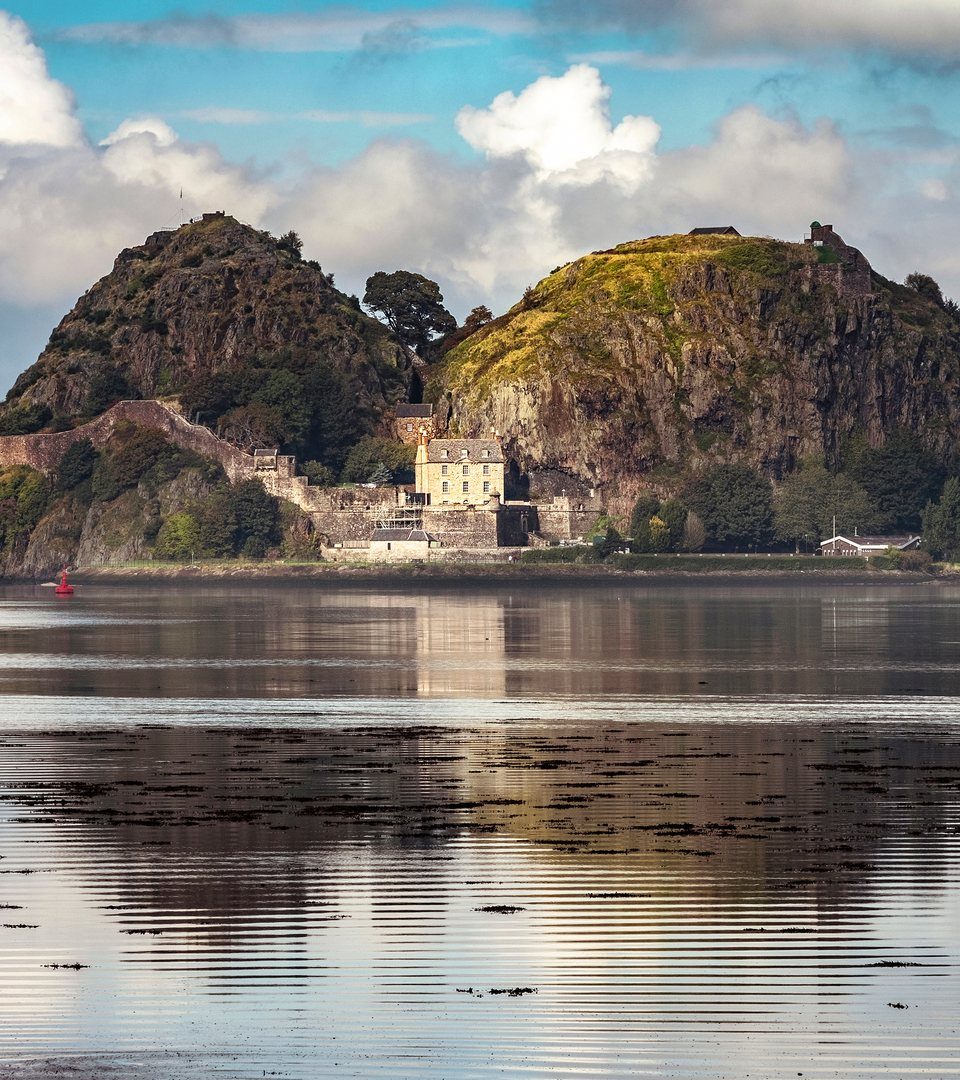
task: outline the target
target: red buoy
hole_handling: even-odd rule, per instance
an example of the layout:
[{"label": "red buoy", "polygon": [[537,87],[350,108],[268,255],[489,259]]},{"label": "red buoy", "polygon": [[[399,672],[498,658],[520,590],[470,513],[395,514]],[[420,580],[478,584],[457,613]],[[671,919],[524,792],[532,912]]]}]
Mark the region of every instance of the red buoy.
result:
[{"label": "red buoy", "polygon": [[68,571],[67,567],[62,567],[60,582],[55,589],[55,594],[63,596],[74,594],[74,586],[68,583]]}]

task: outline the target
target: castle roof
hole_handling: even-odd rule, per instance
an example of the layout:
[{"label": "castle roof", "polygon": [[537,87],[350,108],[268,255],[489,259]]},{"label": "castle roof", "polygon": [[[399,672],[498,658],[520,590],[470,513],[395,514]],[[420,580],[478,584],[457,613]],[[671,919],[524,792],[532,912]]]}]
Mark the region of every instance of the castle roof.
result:
[{"label": "castle roof", "polygon": [[432,439],[427,444],[427,460],[431,463],[446,463],[452,461],[477,461],[489,463],[503,463],[505,459],[501,442],[495,439]]},{"label": "castle roof", "polygon": [[372,542],[399,541],[410,541],[429,542],[434,539],[424,529],[408,528],[391,528],[385,529],[375,528],[371,538]]}]

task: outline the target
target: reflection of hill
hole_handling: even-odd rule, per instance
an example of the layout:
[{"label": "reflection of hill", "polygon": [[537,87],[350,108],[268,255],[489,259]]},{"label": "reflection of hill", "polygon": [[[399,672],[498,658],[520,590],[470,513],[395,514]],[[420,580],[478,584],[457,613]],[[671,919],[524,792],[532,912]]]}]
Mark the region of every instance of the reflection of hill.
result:
[{"label": "reflection of hill", "polygon": [[[451,838],[497,836],[529,844],[537,862],[580,866],[584,874],[649,874],[659,896],[678,899],[691,891],[729,905],[739,896],[775,896],[787,890],[839,918],[854,896],[861,912],[886,872],[886,853],[894,840],[906,847],[922,838],[928,886],[936,884],[939,848],[960,768],[960,747],[923,737],[805,726],[692,726],[672,732],[653,722],[600,730],[568,726],[554,733],[522,729],[504,733],[400,729],[341,732],[148,728],[131,732],[21,736],[16,756],[5,754],[2,799],[12,813],[29,812],[54,819],[47,841],[79,853],[74,870],[95,894],[139,925],[169,918],[223,946],[237,945],[249,933],[261,933],[264,914],[307,924],[350,913],[348,874],[342,856],[349,848],[398,855],[408,849],[446,851]],[[10,771],[10,762],[26,755],[36,762],[30,779]],[[451,896],[461,887],[452,863],[443,891]]]},{"label": "reflection of hill", "polygon": [[922,686],[927,694],[953,694],[958,671],[951,596],[937,603],[917,586],[867,589],[725,587],[715,585],[644,588],[630,587],[525,588],[521,585],[461,591],[441,587],[373,590],[264,588],[153,589],[144,594],[91,589],[76,612],[84,618],[9,626],[0,645],[0,670],[6,691],[175,698],[498,697],[600,698],[610,695],[701,697],[705,694],[757,695],[897,694]]}]

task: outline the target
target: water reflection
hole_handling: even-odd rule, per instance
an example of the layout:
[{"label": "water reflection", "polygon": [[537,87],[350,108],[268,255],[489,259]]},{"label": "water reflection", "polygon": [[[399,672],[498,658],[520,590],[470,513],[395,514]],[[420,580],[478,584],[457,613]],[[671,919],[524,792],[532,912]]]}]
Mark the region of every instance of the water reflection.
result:
[{"label": "water reflection", "polygon": [[648,1075],[906,1077],[957,1075],[960,726],[955,696],[956,617],[949,593],[916,590],[509,590],[471,594],[264,590],[93,594],[58,624],[56,608],[29,593],[7,594],[0,619],[0,1075],[50,1075],[35,1059],[56,1058],[81,1077],[333,1076]]},{"label": "water reflection", "polygon": [[741,695],[800,695],[953,694],[960,671],[960,590],[938,584],[887,588],[658,588],[501,589],[491,592],[305,589],[206,589],[92,590],[67,610],[29,590],[0,603],[0,688],[9,693],[272,698],[280,697],[364,695],[383,698],[473,696],[480,698]]}]

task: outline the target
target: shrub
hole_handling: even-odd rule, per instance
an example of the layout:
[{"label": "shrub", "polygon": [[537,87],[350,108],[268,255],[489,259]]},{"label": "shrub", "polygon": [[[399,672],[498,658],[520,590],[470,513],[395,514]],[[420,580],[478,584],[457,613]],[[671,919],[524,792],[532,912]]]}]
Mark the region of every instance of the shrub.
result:
[{"label": "shrub", "polygon": [[90,478],[99,459],[99,455],[89,439],[82,439],[72,444],[68,449],[61,460],[57,476],[57,486],[60,491],[66,491],[71,490]]},{"label": "shrub", "polygon": [[331,468],[317,461],[306,461],[301,466],[301,471],[308,479],[310,484],[318,486],[333,486],[336,482],[336,475]]},{"label": "shrub", "polygon": [[388,477],[384,482],[407,483],[413,479],[413,466],[416,450],[413,446],[374,436],[369,436],[360,440],[348,453],[342,475],[343,482],[362,483],[367,482],[378,466],[382,466]]},{"label": "shrub", "polygon": [[10,407],[0,417],[0,436],[31,434],[39,431],[48,424],[52,416],[51,410],[46,405],[35,404]]},{"label": "shrub", "polygon": [[198,523],[195,517],[186,511],[173,514],[162,523],[157,534],[154,549],[154,555],[159,558],[174,560],[194,559],[202,547]]}]

